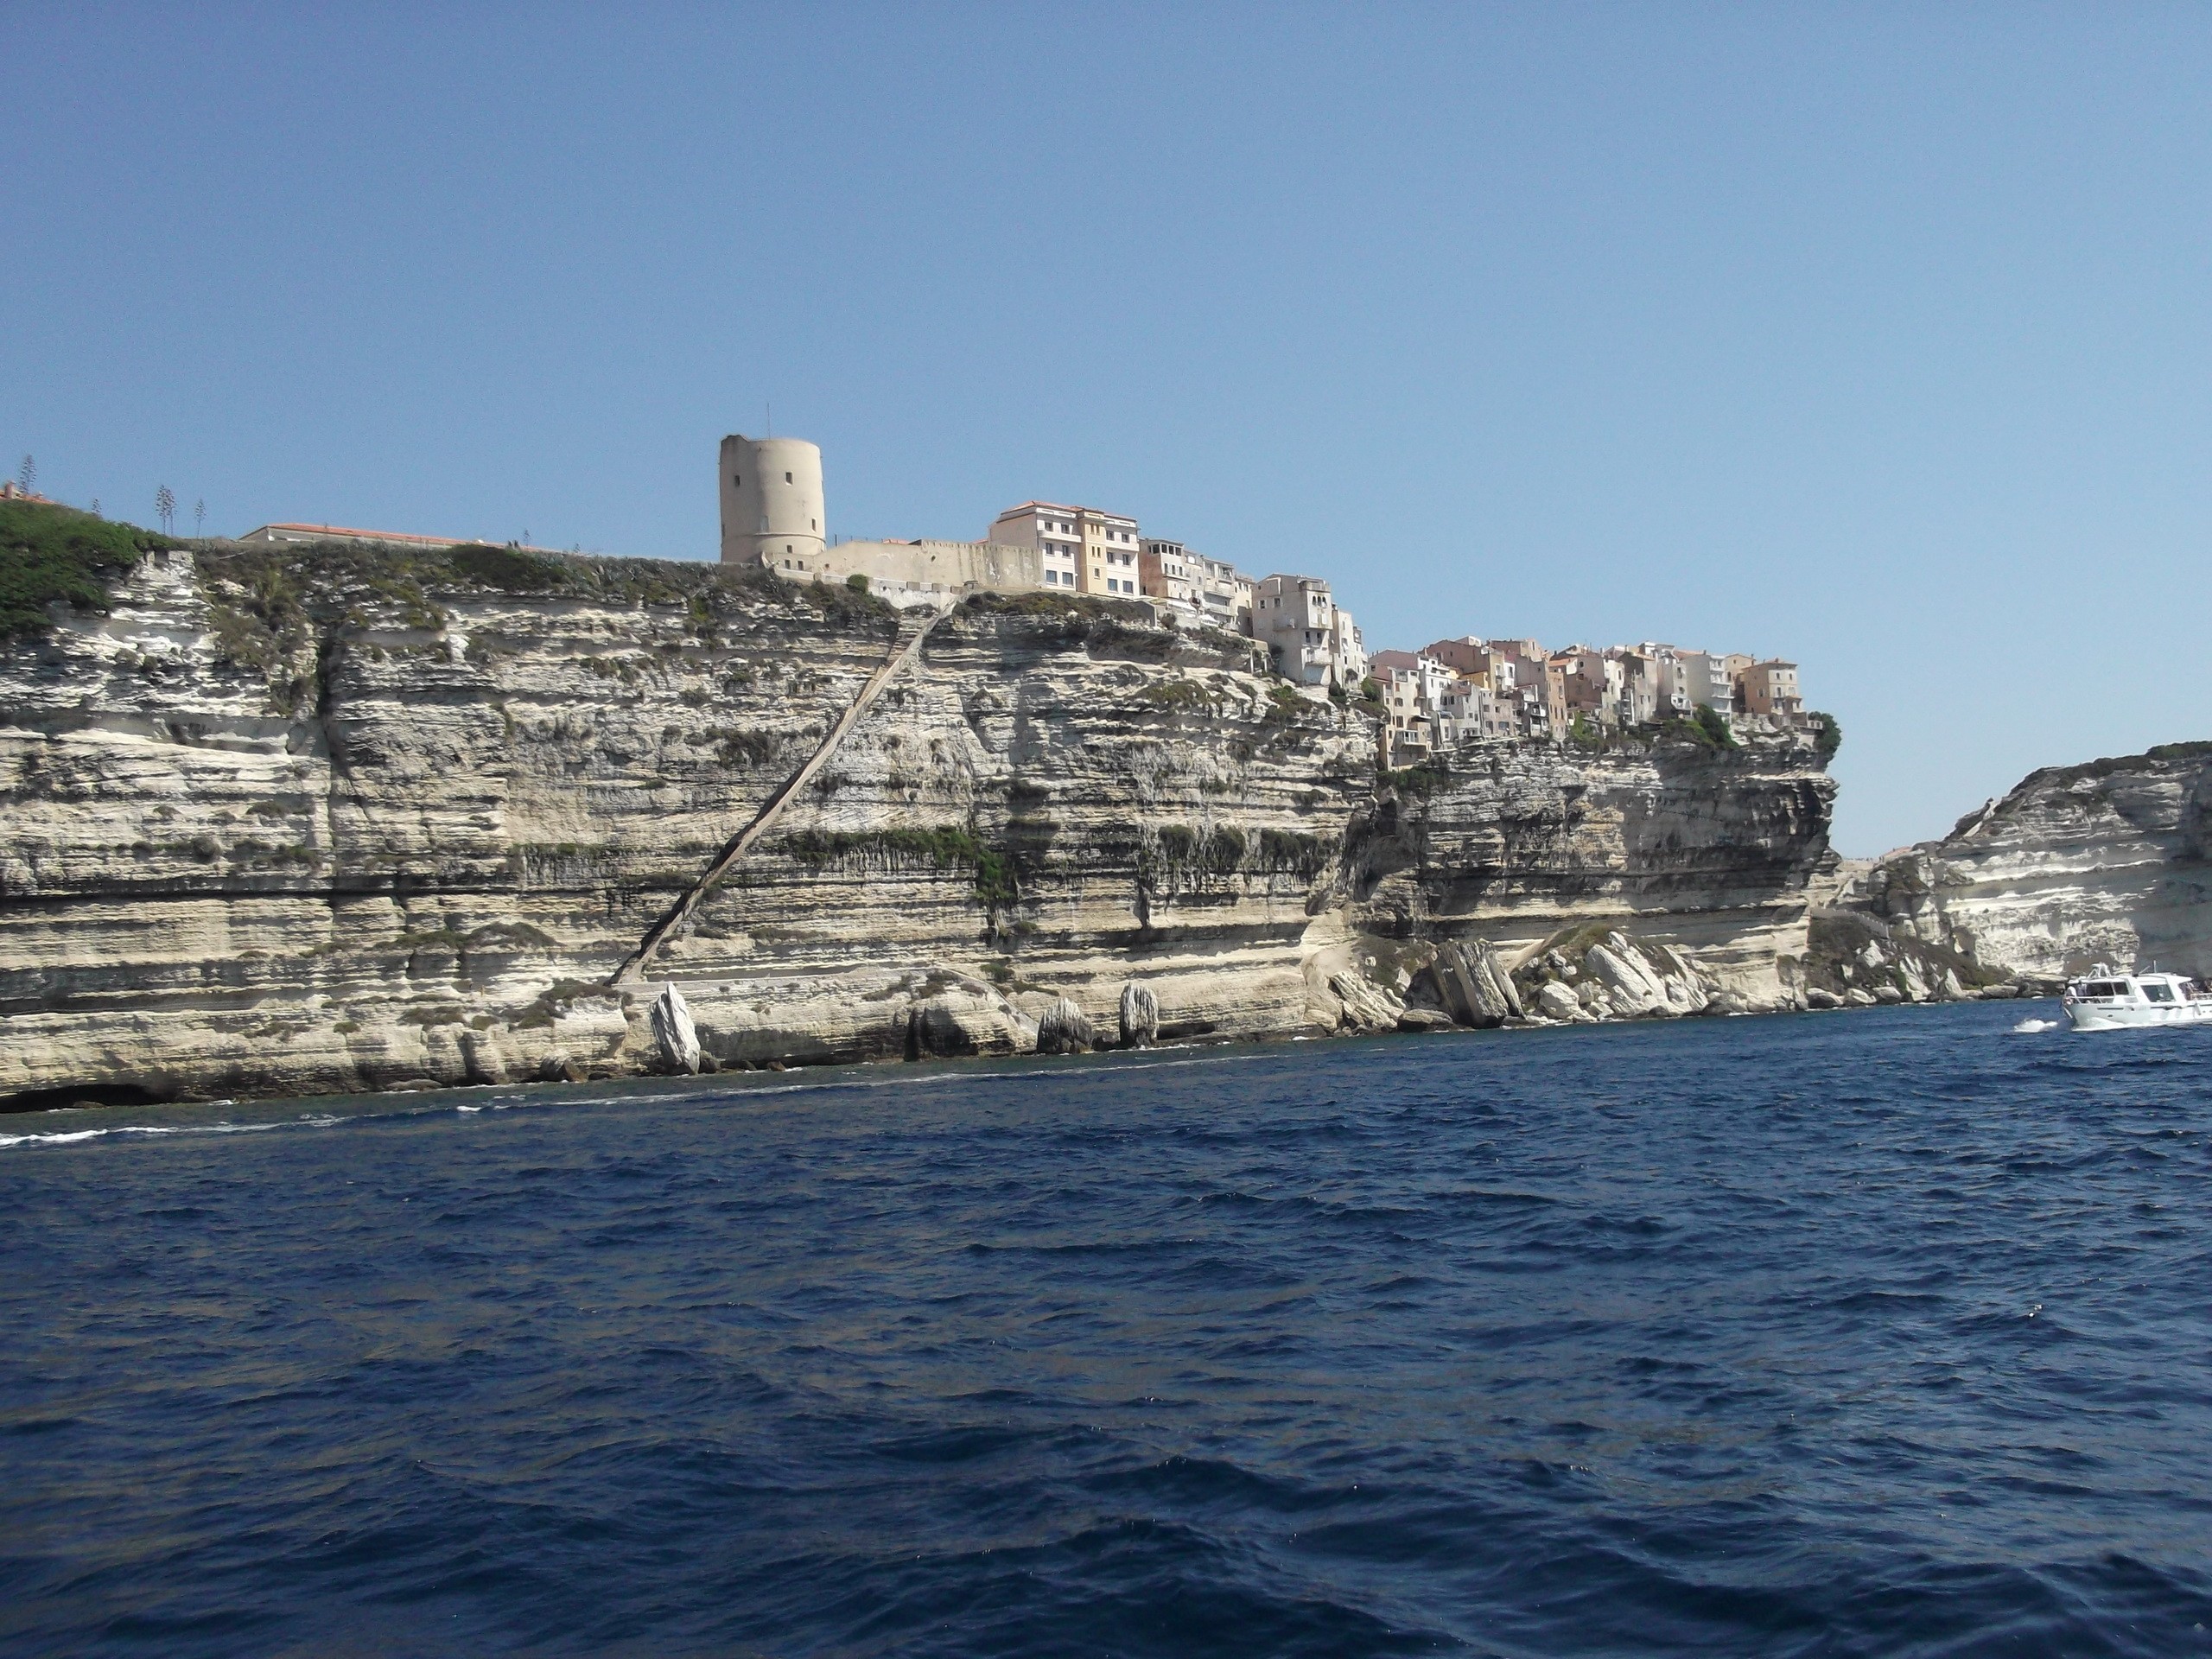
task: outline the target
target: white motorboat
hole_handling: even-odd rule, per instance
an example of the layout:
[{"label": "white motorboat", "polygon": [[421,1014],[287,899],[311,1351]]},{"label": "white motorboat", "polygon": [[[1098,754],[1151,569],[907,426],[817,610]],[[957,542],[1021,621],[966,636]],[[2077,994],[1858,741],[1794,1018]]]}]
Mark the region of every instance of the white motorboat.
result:
[{"label": "white motorboat", "polygon": [[2194,979],[2165,972],[2123,973],[2101,964],[2091,973],[2069,982],[2063,1000],[2067,1016],[2075,1031],[2212,1025],[2212,994]]}]

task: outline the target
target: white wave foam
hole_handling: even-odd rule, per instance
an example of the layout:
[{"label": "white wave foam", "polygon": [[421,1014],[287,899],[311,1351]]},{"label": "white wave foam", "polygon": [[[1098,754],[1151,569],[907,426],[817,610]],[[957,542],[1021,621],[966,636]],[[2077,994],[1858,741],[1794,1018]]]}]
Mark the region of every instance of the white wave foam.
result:
[{"label": "white wave foam", "polygon": [[13,1135],[0,1135],[0,1150],[19,1146],[59,1146],[112,1136],[150,1136],[256,1134],[283,1129],[331,1128],[349,1120],[334,1115],[302,1115],[297,1118],[257,1123],[218,1122],[208,1124],[158,1125],[123,1124],[77,1130]]},{"label": "white wave foam", "polygon": [[2012,1028],[2016,1033],[2034,1033],[2056,1029],[2063,1022],[2055,1020],[2042,1020],[2031,1018],[2021,1020]]}]

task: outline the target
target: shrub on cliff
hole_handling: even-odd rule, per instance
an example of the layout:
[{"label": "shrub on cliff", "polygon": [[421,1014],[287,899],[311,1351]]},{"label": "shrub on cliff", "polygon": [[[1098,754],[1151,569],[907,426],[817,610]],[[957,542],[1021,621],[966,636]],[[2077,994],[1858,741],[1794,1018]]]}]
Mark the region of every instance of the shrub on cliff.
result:
[{"label": "shrub on cliff", "polygon": [[1812,713],[1808,717],[1815,728],[1815,751],[1824,765],[1834,757],[1840,748],[1842,737],[1840,721],[1834,715],[1824,713]]},{"label": "shrub on cliff", "polygon": [[1010,903],[1019,897],[1018,878],[1007,854],[982,844],[972,825],[925,828],[898,828],[861,832],[808,830],[787,836],[779,842],[780,850],[815,873],[848,858],[893,868],[903,863],[924,863],[940,868],[969,868],[972,871],[976,901],[988,907]]},{"label": "shrub on cliff", "polygon": [[549,592],[569,585],[569,571],[554,557],[525,552],[518,549],[474,543],[447,550],[444,557],[457,574],[486,586],[514,593]]},{"label": "shrub on cliff", "polygon": [[0,640],[41,633],[51,625],[47,606],[58,600],[97,614],[106,612],[111,582],[149,551],[183,546],[172,538],[62,506],[10,500],[0,503]]},{"label": "shrub on cliff", "polygon": [[1139,700],[1154,708],[1171,714],[1200,714],[1211,712],[1214,703],[1212,696],[1203,684],[1186,679],[1148,682],[1136,694]]},{"label": "shrub on cliff", "polygon": [[1402,798],[1425,799],[1450,782],[1450,772],[1447,762],[1441,757],[1433,757],[1412,766],[1383,772],[1383,783]]},{"label": "shrub on cliff", "polygon": [[1669,718],[1656,728],[1659,736],[1686,742],[1715,752],[1735,751],[1740,746],[1727,719],[1706,705],[1699,705],[1691,716]]}]

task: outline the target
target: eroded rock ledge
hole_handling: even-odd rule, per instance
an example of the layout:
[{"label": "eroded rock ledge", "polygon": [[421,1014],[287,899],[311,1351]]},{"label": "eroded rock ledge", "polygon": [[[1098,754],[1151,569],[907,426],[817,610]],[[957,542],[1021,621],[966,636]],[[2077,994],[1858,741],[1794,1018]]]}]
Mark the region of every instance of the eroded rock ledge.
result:
[{"label": "eroded rock ledge", "polygon": [[2100,963],[2212,975],[2212,863],[2207,863],[2207,823],[2212,820],[2212,743],[2190,743],[2033,772],[2007,795],[1964,818],[1948,836],[1885,856],[1853,880],[1815,925],[1816,955],[1827,964],[1821,981],[1828,989],[1889,990],[1904,997],[2045,989]]},{"label": "eroded rock ledge", "polygon": [[[116,571],[108,613],[66,612],[0,660],[0,1094],[18,1103],[327,1092],[650,1071],[696,1048],[702,1069],[1016,1051],[1083,1046],[1802,1006],[1808,876],[1825,864],[1831,785],[1809,745],[1779,738],[1726,755],[1679,742],[1591,753],[1501,742],[1452,758],[1453,771],[1377,785],[1371,724],[1259,674],[1249,640],[1160,627],[1143,607],[1077,600],[969,601],[916,642],[896,615],[862,597],[704,565],[527,558],[488,548],[432,557],[331,548],[252,550],[217,544]],[[912,653],[741,857],[704,879],[896,653]]]}]

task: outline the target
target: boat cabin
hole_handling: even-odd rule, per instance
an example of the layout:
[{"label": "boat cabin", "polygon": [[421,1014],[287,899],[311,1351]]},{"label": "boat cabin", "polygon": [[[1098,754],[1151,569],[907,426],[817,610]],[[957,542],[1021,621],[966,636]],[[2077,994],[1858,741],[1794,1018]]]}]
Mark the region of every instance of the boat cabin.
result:
[{"label": "boat cabin", "polygon": [[2126,976],[2101,967],[2090,976],[2070,982],[2068,989],[2069,1000],[2113,1005],[2172,1005],[2196,1001],[2205,994],[2196,981],[2178,975],[2158,973]]}]

